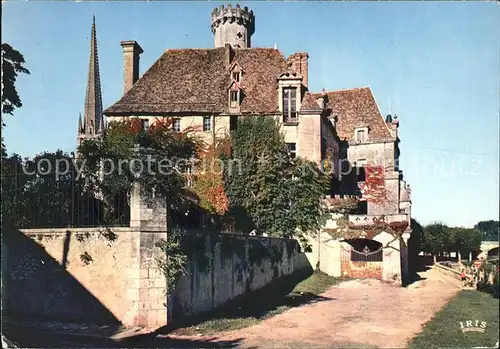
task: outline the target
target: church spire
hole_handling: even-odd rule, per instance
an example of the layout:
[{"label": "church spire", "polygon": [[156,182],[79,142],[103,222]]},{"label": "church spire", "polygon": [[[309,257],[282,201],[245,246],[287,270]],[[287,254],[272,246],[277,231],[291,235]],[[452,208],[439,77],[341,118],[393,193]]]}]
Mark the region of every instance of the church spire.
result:
[{"label": "church spire", "polygon": [[95,18],[94,15],[91,32],[89,68],[88,75],[85,99],[85,108],[83,122],[83,130],[79,130],[79,138],[92,138],[99,135],[103,132],[103,124],[104,126],[102,111],[103,112],[100,80],[97,45]]}]

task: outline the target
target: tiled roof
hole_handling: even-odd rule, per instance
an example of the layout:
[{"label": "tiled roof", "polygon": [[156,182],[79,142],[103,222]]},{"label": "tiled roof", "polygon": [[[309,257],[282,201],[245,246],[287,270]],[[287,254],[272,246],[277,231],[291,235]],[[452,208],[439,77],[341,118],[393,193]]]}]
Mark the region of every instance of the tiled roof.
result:
[{"label": "tiled roof", "polygon": [[[210,49],[193,49],[167,50],[134,85],[120,100],[104,111],[106,115],[134,114],[155,114],[184,112],[219,113],[227,112],[228,102],[228,87],[230,83],[229,65],[237,62],[243,71],[240,86],[243,92],[240,109],[243,114],[260,113],[272,113],[277,111],[278,107],[277,98],[277,76],[287,68],[285,59],[279,50],[266,48],[232,49],[232,55],[227,47]],[[231,64],[227,61],[229,56],[232,56]]]},{"label": "tiled roof", "polygon": [[321,112],[322,109],[318,103],[308,90],[306,91],[303,98],[300,111],[317,111]]},{"label": "tiled roof", "polygon": [[[325,92],[327,100],[327,109],[331,116],[337,116],[337,120],[336,125],[337,133],[342,140],[353,140],[356,127],[369,126],[369,136],[370,140],[375,140],[393,138],[380,112],[370,88],[364,87],[362,88],[350,89],[337,91]],[[323,93],[317,93],[312,95],[318,99],[323,96]]]}]

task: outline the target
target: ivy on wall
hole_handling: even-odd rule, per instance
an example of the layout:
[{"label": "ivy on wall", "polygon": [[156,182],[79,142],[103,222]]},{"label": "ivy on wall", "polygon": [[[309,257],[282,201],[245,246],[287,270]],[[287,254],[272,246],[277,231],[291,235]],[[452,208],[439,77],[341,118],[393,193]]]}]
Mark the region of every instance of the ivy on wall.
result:
[{"label": "ivy on wall", "polygon": [[408,226],[408,221],[402,221],[386,222],[384,216],[373,219],[373,223],[369,223],[362,225],[356,225],[350,222],[349,221],[348,216],[344,216],[336,220],[337,228],[333,228],[325,229],[326,232],[335,239],[349,239],[364,238],[371,239],[380,233],[384,231],[396,237],[400,237],[404,232]]},{"label": "ivy on wall", "polygon": [[168,234],[168,238],[159,241],[155,244],[162,252],[156,260],[157,266],[165,276],[167,283],[167,294],[173,292],[180,277],[188,272],[188,263],[194,263],[197,271],[203,273],[210,272],[213,255],[219,248],[221,263],[236,256],[232,264],[238,283],[242,281],[245,275],[248,275],[247,282],[252,282],[255,266],[261,266],[264,260],[269,260],[276,276],[279,272],[279,263],[282,259],[285,248],[290,259],[298,246],[296,240],[283,240],[284,244],[272,245],[272,240],[257,238],[253,239],[243,235],[221,234],[215,231],[209,231],[201,233],[184,231],[180,229],[176,229]]}]

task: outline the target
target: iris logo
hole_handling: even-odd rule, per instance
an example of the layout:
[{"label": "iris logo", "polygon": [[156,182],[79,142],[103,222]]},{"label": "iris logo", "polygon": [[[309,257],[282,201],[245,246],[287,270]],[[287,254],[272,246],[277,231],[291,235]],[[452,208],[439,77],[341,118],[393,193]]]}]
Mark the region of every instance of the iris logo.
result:
[{"label": "iris logo", "polygon": [[469,320],[467,321],[463,321],[459,322],[461,330],[463,333],[468,332],[479,332],[484,333],[486,328],[486,322],[477,320]]}]

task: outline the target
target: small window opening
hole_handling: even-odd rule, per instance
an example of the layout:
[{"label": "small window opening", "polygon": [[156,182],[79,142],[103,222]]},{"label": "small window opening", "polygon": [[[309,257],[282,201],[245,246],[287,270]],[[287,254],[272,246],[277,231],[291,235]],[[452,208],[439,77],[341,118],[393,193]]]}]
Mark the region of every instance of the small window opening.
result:
[{"label": "small window opening", "polygon": [[239,100],[239,95],[238,97],[239,91],[230,91],[230,107],[232,107],[233,108],[238,106]]},{"label": "small window opening", "polygon": [[286,143],[287,148],[290,155],[290,158],[295,158],[296,156],[296,143]]},{"label": "small window opening", "polygon": [[180,119],[174,119],[173,122],[173,128],[174,132],[180,132],[181,128],[180,123]]},{"label": "small window opening", "polygon": [[207,117],[203,117],[203,130],[204,132],[211,131],[212,127],[212,121],[210,116],[205,116]]},{"label": "small window opening", "polygon": [[238,82],[240,82],[240,72],[234,72],[233,71],[232,76],[233,81]]}]

